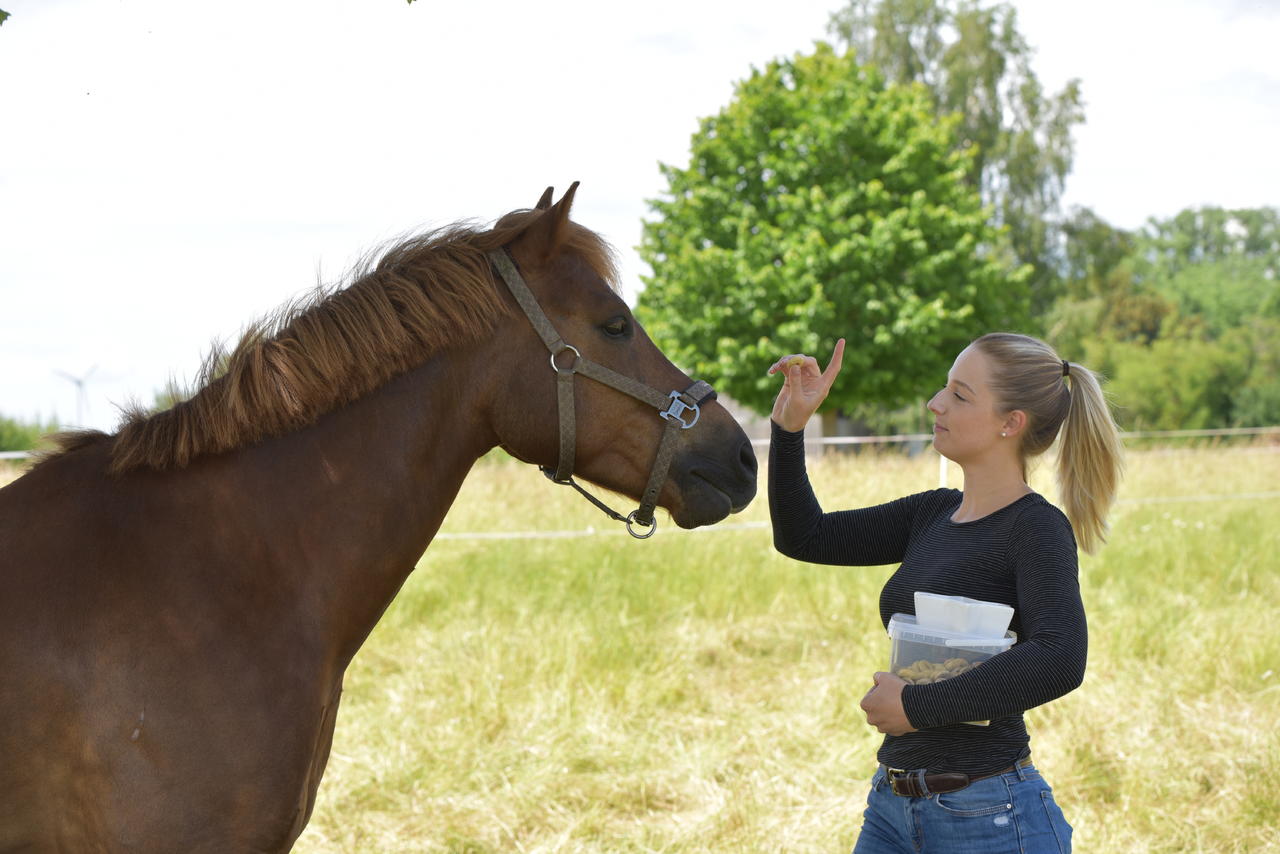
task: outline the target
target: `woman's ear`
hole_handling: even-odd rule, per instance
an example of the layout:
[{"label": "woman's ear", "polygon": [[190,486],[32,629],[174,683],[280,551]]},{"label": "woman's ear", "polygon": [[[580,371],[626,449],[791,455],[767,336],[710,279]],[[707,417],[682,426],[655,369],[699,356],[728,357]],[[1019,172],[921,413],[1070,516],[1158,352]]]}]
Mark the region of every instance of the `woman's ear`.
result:
[{"label": "woman's ear", "polygon": [[1018,436],[1027,424],[1027,416],[1024,410],[1012,410],[1006,416],[1001,428],[1002,436],[1013,437]]}]

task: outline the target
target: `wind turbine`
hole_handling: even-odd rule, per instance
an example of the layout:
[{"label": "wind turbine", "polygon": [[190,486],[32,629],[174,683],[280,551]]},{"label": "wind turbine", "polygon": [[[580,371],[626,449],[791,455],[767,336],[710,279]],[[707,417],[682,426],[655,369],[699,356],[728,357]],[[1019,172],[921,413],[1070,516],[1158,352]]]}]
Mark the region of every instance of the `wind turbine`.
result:
[{"label": "wind turbine", "polygon": [[88,400],[85,386],[87,382],[99,366],[96,364],[82,375],[76,376],[62,370],[55,370],[55,373],[73,383],[77,389],[76,412],[76,427],[84,427],[84,416],[88,406]]}]

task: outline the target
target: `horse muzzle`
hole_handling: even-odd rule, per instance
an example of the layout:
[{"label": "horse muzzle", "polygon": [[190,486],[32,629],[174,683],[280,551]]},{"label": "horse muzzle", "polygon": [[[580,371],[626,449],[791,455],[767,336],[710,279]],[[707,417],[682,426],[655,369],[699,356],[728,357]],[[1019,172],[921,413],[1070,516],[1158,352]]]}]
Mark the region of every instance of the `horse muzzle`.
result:
[{"label": "horse muzzle", "polygon": [[669,477],[672,495],[665,504],[677,525],[687,529],[715,523],[746,508],[756,495],[758,462],[750,441],[737,425],[733,424],[735,436],[708,436],[699,444],[688,448],[674,460]]}]

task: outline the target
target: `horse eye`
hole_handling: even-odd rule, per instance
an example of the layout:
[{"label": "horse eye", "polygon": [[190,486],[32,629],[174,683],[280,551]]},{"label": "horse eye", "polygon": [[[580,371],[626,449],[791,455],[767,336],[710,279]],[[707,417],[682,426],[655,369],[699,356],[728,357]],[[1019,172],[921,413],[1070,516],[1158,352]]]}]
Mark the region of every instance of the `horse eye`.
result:
[{"label": "horse eye", "polygon": [[617,338],[625,336],[628,331],[627,320],[623,317],[616,317],[603,324],[602,328],[607,335]]}]

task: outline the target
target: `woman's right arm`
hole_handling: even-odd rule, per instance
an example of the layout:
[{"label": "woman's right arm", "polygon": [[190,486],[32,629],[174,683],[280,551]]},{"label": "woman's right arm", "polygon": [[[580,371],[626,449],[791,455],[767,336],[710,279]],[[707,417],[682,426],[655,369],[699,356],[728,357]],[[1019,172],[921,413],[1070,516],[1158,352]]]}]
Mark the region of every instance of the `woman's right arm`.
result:
[{"label": "woman's right arm", "polygon": [[823,513],[807,477],[803,439],[803,428],[827,395],[841,367],[845,341],[839,339],[826,370],[819,371],[815,358],[797,354],[782,357],[770,367],[769,374],[782,373],[785,380],[772,410],[768,495],[776,549],[784,555],[809,562],[850,565],[877,565],[902,561],[918,496],[913,496],[883,505],[857,510]]},{"label": "woman's right arm", "polygon": [[923,494],[908,496],[888,503],[865,508],[824,513],[814,493],[807,475],[803,433],[786,431],[774,421],[772,428],[768,473],[768,497],[775,549],[786,556],[812,563],[847,565],[880,565],[901,562],[909,539],[912,521]]}]

